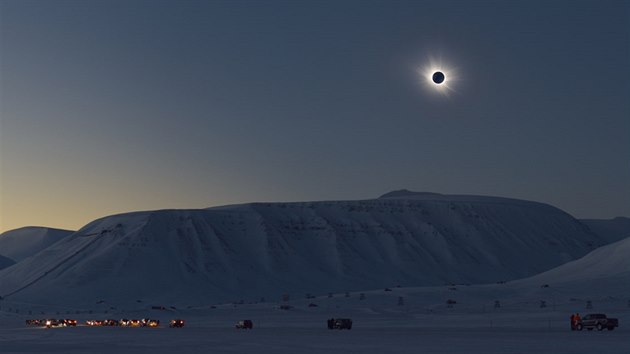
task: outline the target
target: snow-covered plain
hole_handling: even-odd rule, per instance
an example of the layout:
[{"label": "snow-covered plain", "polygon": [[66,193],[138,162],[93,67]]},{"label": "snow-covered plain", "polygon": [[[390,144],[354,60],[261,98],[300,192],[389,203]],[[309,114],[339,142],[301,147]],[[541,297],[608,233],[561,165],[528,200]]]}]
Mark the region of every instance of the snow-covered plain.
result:
[{"label": "snow-covered plain", "polygon": [[[48,329],[24,327],[24,320],[28,315],[3,312],[0,318],[0,353],[47,352],[70,353],[145,353],[248,353],[318,353],[331,351],[350,353],[583,353],[601,353],[626,354],[630,351],[629,331],[630,311],[626,306],[627,299],[594,299],[592,311],[603,312],[620,319],[621,327],[614,331],[571,332],[568,327],[568,315],[573,312],[586,313],[584,299],[572,301],[566,298],[550,299],[547,308],[539,308],[538,298],[507,297],[512,290],[509,284],[478,286],[458,286],[456,291],[445,288],[395,288],[390,292],[379,290],[364,292],[366,299],[360,300],[360,293],[334,294],[332,298],[325,297],[289,301],[292,310],[280,310],[277,303],[233,305],[168,311],[141,309],[107,313],[44,315],[38,317],[67,317],[85,320],[92,318],[159,318],[163,323],[160,328],[87,327]],[[326,319],[331,317],[351,317],[354,323],[352,330],[327,330]],[[233,326],[236,320],[251,319],[254,323],[253,330],[236,330]],[[187,322],[185,327],[180,329],[169,328],[163,324],[172,318],[184,318]],[[432,298],[455,297],[459,302],[449,309],[443,303],[431,303]],[[500,308],[495,308],[495,297],[501,295]],[[318,307],[308,307],[308,303],[317,303]],[[405,303],[398,305],[400,295]]]},{"label": "snow-covered plain", "polygon": [[[399,288],[395,287],[359,292],[337,293],[308,298],[275,299],[251,304],[219,304],[188,308],[172,308],[164,303],[166,310],[153,310],[151,304],[141,302],[114,309],[95,304],[88,309],[77,310],[71,306],[53,307],[4,299],[0,303],[0,353],[47,352],[71,353],[104,352],[198,353],[202,352],[225,353],[319,353],[332,350],[350,353],[566,353],[600,353],[627,354],[630,350],[630,274],[630,257],[623,257],[630,245],[629,238],[600,248],[579,259],[539,275],[524,279],[497,284]],[[25,318],[57,318],[74,318],[79,320],[115,318],[156,318],[162,321],[161,328],[139,328],[87,327],[47,329],[24,326]],[[576,311],[582,314],[603,312],[620,320],[620,327],[613,331],[569,331],[568,316]],[[352,330],[327,330],[325,320],[331,317],[350,317],[354,322]],[[242,319],[254,320],[254,330],[236,330],[232,325]],[[185,328],[173,329],[166,326],[169,319],[182,318],[187,321]],[[280,309],[281,304],[292,306],[288,311]],[[445,302],[449,299],[456,300],[451,308]]]}]

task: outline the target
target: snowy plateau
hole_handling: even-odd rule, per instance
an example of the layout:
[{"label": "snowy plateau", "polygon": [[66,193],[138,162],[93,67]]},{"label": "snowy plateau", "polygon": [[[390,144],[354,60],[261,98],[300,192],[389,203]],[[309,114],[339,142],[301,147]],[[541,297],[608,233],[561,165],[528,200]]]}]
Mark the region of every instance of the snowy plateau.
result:
[{"label": "snowy plateau", "polygon": [[[82,353],[92,352],[211,353],[319,353],[326,351],[360,353],[630,353],[630,224],[626,218],[607,220],[579,220],[548,204],[506,198],[418,193],[401,190],[371,200],[282,203],[257,203],[190,210],[165,210],[127,213],[98,219],[75,232],[42,228],[24,228],[0,234],[0,353],[39,352]],[[569,316],[574,313],[603,313],[619,319],[620,327],[613,331],[570,331]],[[87,319],[156,318],[163,322],[159,328],[88,327],[83,325]],[[63,328],[25,327],[26,318],[77,318],[80,326]],[[353,330],[327,330],[327,318],[353,318]],[[235,330],[234,323],[247,318],[254,322],[253,330]],[[168,328],[168,319],[186,318],[185,328]]]}]

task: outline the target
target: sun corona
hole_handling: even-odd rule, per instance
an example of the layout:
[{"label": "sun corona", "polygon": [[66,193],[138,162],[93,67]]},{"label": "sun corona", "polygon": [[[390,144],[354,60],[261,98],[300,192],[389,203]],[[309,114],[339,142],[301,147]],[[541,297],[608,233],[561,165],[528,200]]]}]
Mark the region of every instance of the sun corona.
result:
[{"label": "sun corona", "polygon": [[457,80],[457,74],[455,69],[449,65],[445,64],[442,60],[438,61],[434,60],[430,60],[427,64],[417,69],[417,72],[420,78],[422,84],[426,90],[447,96],[453,92],[455,92],[455,87]]}]

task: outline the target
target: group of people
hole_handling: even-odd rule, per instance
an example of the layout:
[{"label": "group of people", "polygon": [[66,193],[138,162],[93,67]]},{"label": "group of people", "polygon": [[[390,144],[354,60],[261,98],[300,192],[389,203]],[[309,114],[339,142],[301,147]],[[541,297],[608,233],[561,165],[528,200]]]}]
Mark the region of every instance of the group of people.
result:
[{"label": "group of people", "polygon": [[580,317],[579,313],[575,313],[570,316],[570,320],[571,330],[577,330],[578,325],[581,321],[581,317]]}]

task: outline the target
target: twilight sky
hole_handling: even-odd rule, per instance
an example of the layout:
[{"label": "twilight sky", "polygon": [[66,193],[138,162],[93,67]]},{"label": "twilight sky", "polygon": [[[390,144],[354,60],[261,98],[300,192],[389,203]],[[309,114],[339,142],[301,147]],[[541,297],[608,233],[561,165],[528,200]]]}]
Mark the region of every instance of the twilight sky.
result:
[{"label": "twilight sky", "polygon": [[[583,219],[630,215],[630,1],[44,1],[0,1],[0,232],[30,224],[75,229],[98,217],[128,211],[167,208],[195,208],[254,201],[289,201],[372,198],[394,189],[513,197],[549,203]],[[446,96],[430,87],[421,73],[432,63],[441,64],[452,91]]]}]

